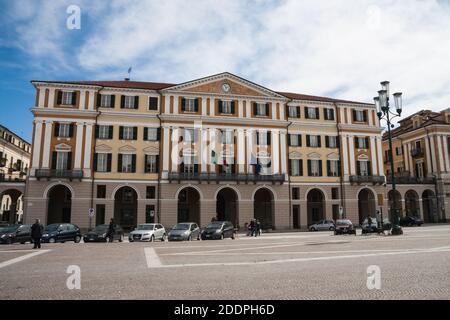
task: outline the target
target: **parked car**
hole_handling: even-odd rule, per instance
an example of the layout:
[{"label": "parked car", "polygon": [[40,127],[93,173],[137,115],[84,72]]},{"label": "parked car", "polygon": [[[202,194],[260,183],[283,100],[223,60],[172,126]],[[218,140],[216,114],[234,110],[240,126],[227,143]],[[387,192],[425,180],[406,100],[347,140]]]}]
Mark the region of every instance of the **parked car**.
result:
[{"label": "parked car", "polygon": [[362,234],[374,233],[378,233],[379,231],[378,220],[377,222],[376,218],[371,218],[371,222],[369,225],[369,222],[367,218],[366,218],[361,225],[362,230]]},{"label": "parked car", "polygon": [[52,224],[46,226],[44,230],[43,237],[42,235],[41,241],[45,243],[52,243],[59,242],[63,243],[67,241],[75,241],[73,242],[78,243],[81,241],[82,237],[80,229],[77,225],[66,223],[58,223]]},{"label": "parked car", "polygon": [[417,217],[411,216],[405,216],[400,219],[399,224],[402,226],[421,226],[424,222],[423,220]]},{"label": "parked car", "polygon": [[326,230],[333,231],[335,230],[335,224],[333,220],[322,220],[318,222],[314,224],[313,224],[309,227],[309,231],[322,231]]},{"label": "parked car", "polygon": [[8,225],[10,226],[0,227],[0,244],[6,244],[19,243],[23,244],[27,242],[32,242],[31,235],[31,225]]},{"label": "parked car", "polygon": [[179,223],[174,226],[170,231],[168,234],[168,240],[171,241],[183,241],[185,240],[190,241],[194,239],[200,240],[200,233],[201,231],[199,227],[196,223],[188,222],[190,223]]},{"label": "parked car", "polygon": [[337,220],[336,219],[334,235],[345,234],[352,234],[356,235],[356,230],[353,225],[353,224],[350,220],[346,219],[340,219],[342,220]]},{"label": "parked car", "polygon": [[129,242],[140,241],[147,241],[152,242],[156,240],[166,241],[166,231],[164,227],[160,224],[150,223],[152,224],[141,224],[136,227],[133,231],[129,233]]},{"label": "parked car", "polygon": [[235,239],[235,232],[234,227],[232,223],[228,221],[217,221],[210,223],[206,228],[202,230],[201,235],[201,240],[216,239],[221,239],[228,238]]},{"label": "parked car", "polygon": [[84,242],[113,242],[114,240],[118,240],[119,242],[123,242],[124,232],[120,225],[115,225],[115,230],[112,240],[109,234],[109,224],[101,224],[103,225],[98,225],[91,231],[90,231],[86,234],[85,234],[83,238]]}]

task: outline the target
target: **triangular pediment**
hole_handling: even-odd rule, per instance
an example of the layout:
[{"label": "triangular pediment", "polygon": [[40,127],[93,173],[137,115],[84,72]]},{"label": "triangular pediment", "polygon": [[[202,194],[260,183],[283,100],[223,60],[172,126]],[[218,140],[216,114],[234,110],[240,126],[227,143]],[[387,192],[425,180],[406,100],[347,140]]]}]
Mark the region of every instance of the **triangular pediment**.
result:
[{"label": "triangular pediment", "polygon": [[158,155],[159,153],[159,148],[151,146],[144,148],[143,150],[145,154],[150,155]]},{"label": "triangular pediment", "polygon": [[161,91],[180,91],[188,93],[201,93],[219,95],[242,96],[248,96],[266,98],[286,98],[281,95],[269,89],[239,77],[227,72],[219,74],[183,83],[163,90]]},{"label": "triangular pediment", "polygon": [[289,159],[300,159],[302,158],[302,154],[298,152],[294,151],[292,152],[290,152],[289,155]]},{"label": "triangular pediment", "polygon": [[321,159],[321,155],[315,152],[311,152],[313,153],[310,153],[306,156],[310,159]]},{"label": "triangular pediment", "polygon": [[70,151],[72,147],[71,146],[64,143],[61,143],[55,146],[55,150],[60,151]]},{"label": "triangular pediment", "polygon": [[328,159],[333,160],[339,160],[340,158],[339,154],[334,152],[327,155],[327,157]]},{"label": "triangular pediment", "polygon": [[98,153],[102,153],[102,152],[106,153],[112,151],[112,148],[110,146],[106,145],[98,145],[100,146],[96,146],[95,151]]},{"label": "triangular pediment", "polygon": [[370,158],[365,154],[362,154],[358,155],[358,160],[367,160]]},{"label": "triangular pediment", "polygon": [[133,147],[128,145],[126,145],[124,146],[120,148],[119,147],[119,152],[122,153],[134,153],[136,152],[136,148]]}]

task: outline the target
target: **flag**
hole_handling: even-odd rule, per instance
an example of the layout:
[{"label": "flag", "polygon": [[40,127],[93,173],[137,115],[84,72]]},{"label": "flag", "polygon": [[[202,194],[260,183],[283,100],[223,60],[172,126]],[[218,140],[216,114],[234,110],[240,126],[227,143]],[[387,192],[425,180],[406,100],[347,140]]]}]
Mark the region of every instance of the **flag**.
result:
[{"label": "flag", "polygon": [[251,154],[250,161],[250,165],[257,165],[258,161],[257,160],[254,156],[252,152]]},{"label": "flag", "polygon": [[213,149],[211,152],[211,164],[217,164],[217,155],[215,151]]},{"label": "flag", "polygon": [[131,73],[132,69],[132,67],[129,67],[128,72],[129,73]]},{"label": "flag", "polygon": [[225,156],[223,159],[223,164],[224,166],[228,166],[228,164]]}]

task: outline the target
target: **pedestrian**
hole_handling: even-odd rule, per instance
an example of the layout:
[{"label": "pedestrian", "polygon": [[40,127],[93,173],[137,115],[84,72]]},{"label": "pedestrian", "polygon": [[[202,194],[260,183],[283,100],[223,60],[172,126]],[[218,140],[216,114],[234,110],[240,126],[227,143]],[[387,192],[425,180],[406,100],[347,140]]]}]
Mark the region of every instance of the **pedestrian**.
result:
[{"label": "pedestrian", "polygon": [[40,224],[40,220],[38,219],[36,219],[34,224],[31,227],[31,235],[34,245],[33,249],[40,249],[41,247],[41,238],[43,234],[44,228],[42,224]]},{"label": "pedestrian", "polygon": [[257,220],[256,223],[256,233],[255,237],[257,234],[257,236],[261,236],[261,224],[259,220]]},{"label": "pedestrian", "polygon": [[108,231],[109,242],[113,242],[114,241],[115,227],[114,220],[115,219],[111,218],[109,226]]},{"label": "pedestrian", "polygon": [[256,227],[256,223],[254,219],[252,219],[250,223],[249,229],[250,233],[250,236],[254,236],[255,231]]}]

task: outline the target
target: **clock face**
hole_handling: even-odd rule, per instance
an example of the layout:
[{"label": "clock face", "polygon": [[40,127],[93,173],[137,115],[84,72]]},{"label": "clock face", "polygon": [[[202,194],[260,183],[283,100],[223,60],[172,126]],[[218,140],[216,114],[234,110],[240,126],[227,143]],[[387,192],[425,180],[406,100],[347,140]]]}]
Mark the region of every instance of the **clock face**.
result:
[{"label": "clock face", "polygon": [[229,84],[228,83],[224,83],[222,86],[222,88],[223,92],[227,92],[226,93],[230,92],[231,88]]}]

